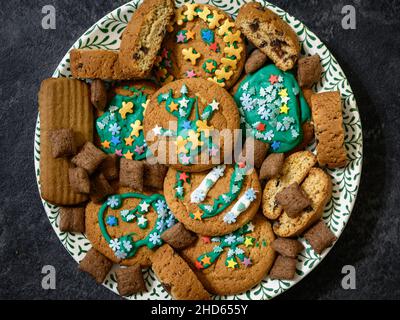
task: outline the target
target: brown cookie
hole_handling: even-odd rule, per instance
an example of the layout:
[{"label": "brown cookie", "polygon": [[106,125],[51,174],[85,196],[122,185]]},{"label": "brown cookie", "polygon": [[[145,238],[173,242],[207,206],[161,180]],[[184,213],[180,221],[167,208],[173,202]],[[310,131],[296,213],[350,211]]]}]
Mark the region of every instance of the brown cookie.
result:
[{"label": "brown cookie", "polygon": [[140,265],[136,265],[126,268],[121,268],[116,271],[117,287],[119,294],[123,296],[129,296],[133,294],[141,292],[146,291],[146,287]]},{"label": "brown cookie", "polygon": [[188,248],[183,250],[181,254],[190,264],[205,287],[210,293],[221,295],[228,295],[242,293],[256,285],[266,276],[274,261],[276,252],[272,249],[271,244],[275,238],[270,223],[260,214],[255,216],[251,223],[231,234],[218,238],[199,238],[196,243]]},{"label": "brown cookie", "polygon": [[81,81],[62,78],[51,78],[43,81],[40,89],[39,96],[40,125],[41,129],[41,146],[40,173],[41,195],[43,199],[53,204],[66,206],[79,204],[87,200],[87,196],[74,192],[69,183],[69,169],[70,165],[68,159],[53,159],[49,132],[65,128],[73,128],[76,145],[78,147],[82,146],[86,141],[92,141],[93,137],[93,109],[90,102],[90,95],[88,85]]},{"label": "brown cookie", "polygon": [[136,78],[145,78],[149,76],[157,55],[160,49],[167,27],[170,23],[174,13],[174,2],[171,0],[144,0],[142,4],[135,10],[122,36],[119,55],[119,63],[124,73],[132,75]]},{"label": "brown cookie", "polygon": [[[199,172],[211,168],[224,160],[224,150],[231,150],[236,133],[234,129],[239,129],[240,123],[239,113],[234,100],[227,91],[212,83],[203,79],[189,79],[174,82],[165,86],[153,95],[147,108],[144,123],[144,131],[147,143],[153,153],[158,158],[159,163],[166,164],[176,169],[191,172]],[[214,139],[213,144],[210,140],[213,134],[220,134],[221,139]],[[221,131],[225,129],[229,136],[224,135]],[[197,111],[200,118],[196,118]],[[178,134],[175,133],[178,128]]]},{"label": "brown cookie", "polygon": [[[161,234],[175,223],[175,219],[167,208],[166,204],[162,196],[157,194],[147,195],[143,194],[133,197],[133,190],[126,188],[120,188],[119,193],[109,197],[101,204],[89,203],[86,208],[86,234],[93,247],[114,262],[122,265],[129,266],[139,264],[143,267],[148,267],[151,265],[150,258],[156,248],[162,244]],[[163,206],[158,213],[156,210],[161,202]],[[118,198],[122,195],[127,198]]]},{"label": "brown cookie", "polygon": [[[194,232],[202,235],[213,236],[223,235],[236,230],[251,220],[257,212],[261,201],[261,187],[255,169],[246,176],[246,168],[242,169],[238,166],[228,166],[222,165],[216,167],[209,171],[205,172],[189,174],[170,169],[165,180],[164,187],[164,193],[169,206],[178,220],[184,224],[186,228]],[[235,193],[234,190],[241,190]],[[210,188],[211,180],[213,183]],[[211,210],[207,209],[211,206]]]},{"label": "brown cookie", "polygon": [[177,79],[199,78],[208,79],[228,89],[237,81],[242,71],[245,61],[246,50],[244,39],[232,20],[227,13],[213,6],[200,4],[186,4],[180,8],[176,10],[174,24],[166,36],[156,68],[156,75],[161,83],[167,83]]},{"label": "brown cookie", "polygon": [[273,61],[277,67],[284,71],[292,69],[297,61],[300,53],[300,46],[298,38],[294,30],[275,13],[256,2],[252,2],[244,5],[240,8],[235,24],[252,43],[257,47]]},{"label": "brown cookie", "polygon": [[152,268],[160,282],[167,292],[171,294],[174,299],[179,300],[210,300],[210,294],[206,291],[201,283],[189,266],[169,245],[165,244],[156,251],[152,258]]}]

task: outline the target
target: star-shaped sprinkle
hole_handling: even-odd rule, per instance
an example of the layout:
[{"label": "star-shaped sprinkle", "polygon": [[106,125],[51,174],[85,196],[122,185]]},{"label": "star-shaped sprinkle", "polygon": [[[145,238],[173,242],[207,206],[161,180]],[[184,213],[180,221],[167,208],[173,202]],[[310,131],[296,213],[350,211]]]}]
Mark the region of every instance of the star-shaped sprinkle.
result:
[{"label": "star-shaped sprinkle", "polygon": [[202,212],[199,210],[193,213],[193,215],[195,220],[197,220],[201,221],[202,219]]},{"label": "star-shaped sprinkle", "polygon": [[260,125],[259,123],[256,129],[261,132],[265,131],[266,126],[265,125],[264,123],[260,123]]},{"label": "star-shaped sprinkle", "polygon": [[209,151],[209,155],[212,157],[213,157],[217,156],[219,149],[214,146],[212,146]]},{"label": "star-shaped sprinkle", "polygon": [[279,93],[278,92],[279,96],[283,97],[287,97],[288,95],[287,89],[285,88],[286,89],[282,89]]},{"label": "star-shaped sprinkle", "polygon": [[163,48],[161,56],[164,58],[167,58],[168,56],[168,50],[165,48]]},{"label": "star-shaped sprinkle", "polygon": [[246,163],[243,161],[244,162],[239,162],[238,165],[240,169],[241,167],[241,169],[246,167]]},{"label": "star-shaped sprinkle", "polygon": [[113,227],[118,225],[118,221],[116,217],[114,216],[108,216],[106,220],[106,224],[112,227]]},{"label": "star-shaped sprinkle", "polygon": [[254,226],[251,222],[247,224],[247,229],[249,232],[253,232],[255,227]]},{"label": "star-shaped sprinkle", "polygon": [[186,85],[184,84],[183,84],[180,90],[180,92],[183,96],[184,95],[188,93],[188,89]]},{"label": "star-shaped sprinkle", "polygon": [[193,78],[197,76],[197,75],[194,70],[190,70],[186,72],[187,79],[188,78]]},{"label": "star-shaped sprinkle", "polygon": [[193,31],[189,30],[188,30],[186,34],[186,39],[189,40],[195,40],[195,33]]},{"label": "star-shaped sprinkle", "polygon": [[129,151],[127,151],[124,155],[126,159],[131,160],[133,159],[133,153]]},{"label": "star-shaped sprinkle", "polygon": [[126,114],[129,113],[133,113],[133,108],[134,106],[132,102],[122,102],[122,107],[119,111],[120,115],[121,115],[122,119],[126,119]]},{"label": "star-shaped sprinkle", "polygon": [[192,128],[191,125],[191,121],[189,120],[186,121],[186,120],[182,123],[181,127],[186,130],[188,130]]},{"label": "star-shaped sprinkle", "polygon": [[248,267],[252,265],[252,263],[250,259],[250,258],[245,257],[243,260],[243,265],[246,267]]},{"label": "star-shaped sprinkle", "polygon": [[211,260],[209,256],[205,255],[201,260],[202,264],[206,267],[206,266],[211,265]]},{"label": "star-shaped sprinkle", "polygon": [[214,99],[210,105],[213,111],[219,110],[219,103]]},{"label": "star-shaped sprinkle", "polygon": [[186,154],[187,153],[190,151],[185,147],[188,142],[188,140],[183,138],[182,136],[178,136],[175,141],[175,142],[177,149],[177,154],[182,153]]},{"label": "star-shaped sprinkle", "polygon": [[237,265],[237,263],[233,258],[231,259],[230,259],[226,262],[228,263],[227,267],[233,269],[235,269]]},{"label": "star-shaped sprinkle", "polygon": [[269,79],[269,81],[271,84],[272,85],[278,82],[278,76],[276,75],[271,75]]},{"label": "star-shaped sprinkle", "polygon": [[138,225],[145,225],[147,222],[147,218],[146,218],[143,216],[139,216],[137,221]]},{"label": "star-shaped sprinkle", "polygon": [[271,146],[274,151],[278,150],[280,147],[280,145],[281,143],[277,141],[274,141]]},{"label": "star-shaped sprinkle", "polygon": [[100,144],[104,147],[102,148],[109,149],[110,147],[110,142],[106,140],[104,141]]},{"label": "star-shaped sprinkle", "polygon": [[204,266],[200,263],[202,262],[196,261],[195,264],[195,266],[198,270],[203,269],[204,269]]},{"label": "star-shaped sprinkle", "polygon": [[201,237],[201,238],[204,244],[208,244],[211,243],[211,238],[207,236],[205,236]]},{"label": "star-shaped sprinkle", "polygon": [[140,120],[136,120],[134,124],[133,122],[131,125],[132,131],[130,135],[133,136],[139,137],[139,133],[143,128],[142,124],[141,126],[141,122]]},{"label": "star-shaped sprinkle", "polygon": [[141,209],[142,212],[147,212],[149,207],[151,206],[146,202],[144,202],[139,205]]},{"label": "star-shaped sprinkle", "polygon": [[218,46],[217,42],[212,42],[214,43],[211,43],[209,47],[210,49],[211,50],[215,52],[219,51],[218,50]]},{"label": "star-shaped sprinkle", "polygon": [[280,109],[280,113],[282,113],[287,114],[289,110],[288,106],[285,104],[283,105],[282,105]]},{"label": "star-shaped sprinkle", "polygon": [[283,96],[282,95],[281,100],[283,104],[287,104],[287,102],[291,99],[287,96]]},{"label": "star-shaped sprinkle", "polygon": [[176,103],[172,101],[169,105],[169,108],[171,112],[179,110],[178,109],[178,104],[176,104]]},{"label": "star-shaped sprinkle", "polygon": [[125,141],[126,146],[132,146],[134,139],[133,139],[130,137],[124,139]]},{"label": "star-shaped sprinkle", "polygon": [[111,140],[111,143],[115,146],[119,144],[121,142],[119,137],[115,136],[113,136]]},{"label": "star-shaped sprinkle", "polygon": [[184,108],[186,108],[188,106],[189,100],[185,98],[183,98],[179,101],[179,105]]},{"label": "star-shaped sprinkle", "polygon": [[185,34],[182,33],[178,33],[177,36],[177,43],[184,43],[186,39]]},{"label": "star-shaped sprinkle", "polygon": [[140,155],[144,153],[144,146],[139,146],[138,144],[135,148],[134,152],[135,150],[135,154],[136,153]]},{"label": "star-shaped sprinkle", "polygon": [[209,71],[207,72],[212,73],[215,68],[214,64],[211,62],[205,62],[205,67],[206,71]]},{"label": "star-shaped sprinkle", "polygon": [[116,150],[115,153],[117,156],[122,157],[122,150]]},{"label": "star-shaped sprinkle", "polygon": [[250,237],[246,237],[245,240],[244,245],[247,247],[253,246],[255,244],[253,243],[254,239]]},{"label": "star-shaped sprinkle", "polygon": [[179,179],[180,180],[185,182],[186,184],[187,182],[188,177],[189,179],[189,175],[186,175],[188,174],[184,172],[180,174]]},{"label": "star-shaped sprinkle", "polygon": [[198,147],[203,145],[204,143],[204,142],[199,140],[200,134],[201,133],[197,133],[193,130],[190,130],[188,133],[189,137],[187,139],[188,142],[191,142],[191,149],[194,150],[198,148]]},{"label": "star-shaped sprinkle", "polygon": [[184,165],[189,165],[190,161],[190,157],[185,154],[184,153],[181,157],[181,163]]},{"label": "star-shaped sprinkle", "polygon": [[157,125],[152,129],[152,130],[155,135],[157,136],[161,135],[161,133],[162,127],[161,127]]}]

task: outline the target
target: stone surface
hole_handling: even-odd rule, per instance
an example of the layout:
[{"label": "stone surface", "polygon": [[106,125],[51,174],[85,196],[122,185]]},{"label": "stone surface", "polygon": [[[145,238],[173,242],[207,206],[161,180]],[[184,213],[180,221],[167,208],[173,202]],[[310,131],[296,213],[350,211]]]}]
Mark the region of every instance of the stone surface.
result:
[{"label": "stone surface", "polygon": [[[358,200],[348,225],[337,243],[325,260],[306,278],[277,299],[400,299],[400,221],[398,217],[400,202],[400,165],[398,159],[400,153],[399,82],[400,57],[397,53],[400,46],[400,2],[395,0],[371,1],[352,1],[357,13],[357,30],[343,30],[341,26],[341,9],[348,1],[302,1],[277,0],[273,2],[301,20],[325,42],[344,69],[356,96],[363,124],[364,136],[364,167]],[[35,124],[37,116],[37,94],[41,80],[52,75],[59,61],[78,37],[96,21],[110,11],[123,4],[125,0],[98,0],[95,5],[90,1],[66,0],[38,1],[21,0],[17,1],[5,1],[0,8],[0,20],[2,24],[0,55],[1,78],[0,131],[1,146],[0,169],[1,174],[0,235],[0,298],[13,299],[120,299],[116,295],[78,270],[78,265],[67,253],[55,235],[42,207],[36,184],[33,159],[33,141]],[[42,6],[51,3],[57,9],[57,30],[45,30],[41,29]],[[342,275],[341,270],[344,265],[354,265],[357,273],[357,290],[343,290],[341,286]],[[53,265],[57,271],[56,290],[43,290],[41,286],[42,277],[41,270],[44,265]]]}]

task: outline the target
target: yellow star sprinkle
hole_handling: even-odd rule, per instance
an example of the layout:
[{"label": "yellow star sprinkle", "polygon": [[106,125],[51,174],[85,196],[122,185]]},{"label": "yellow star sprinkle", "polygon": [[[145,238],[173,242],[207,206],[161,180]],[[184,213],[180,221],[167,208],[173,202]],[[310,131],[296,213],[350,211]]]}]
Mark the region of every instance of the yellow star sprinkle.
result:
[{"label": "yellow star sprinkle", "polygon": [[283,105],[282,105],[280,109],[280,113],[284,113],[287,114],[289,110],[288,106],[285,104]]},{"label": "yellow star sprinkle", "polygon": [[224,52],[230,56],[235,56],[237,60],[240,60],[241,56],[241,51],[242,53],[243,49],[242,47],[235,48],[232,46],[228,47],[227,45],[224,49]]},{"label": "yellow star sprinkle", "polygon": [[186,39],[189,40],[194,40],[195,38],[195,33],[193,31],[189,30],[190,31],[187,31],[186,35]]},{"label": "yellow star sprinkle", "polygon": [[183,138],[182,136],[178,136],[176,140],[175,139],[175,143],[177,147],[177,154],[182,153],[186,154],[190,151],[184,146],[187,144],[188,140]]},{"label": "yellow star sprinkle", "polygon": [[208,16],[210,13],[211,15],[211,12],[208,7],[205,7],[203,11],[198,13],[198,15],[203,21],[207,22]]},{"label": "yellow star sprinkle", "polygon": [[213,17],[208,19],[209,25],[208,25],[210,29],[214,29],[220,25],[219,21],[225,17],[223,14],[219,14],[218,11],[214,10],[213,11]]},{"label": "yellow star sprinkle", "polygon": [[136,120],[134,124],[133,122],[131,125],[132,131],[130,135],[130,136],[134,136],[139,137],[139,133],[143,128],[142,124],[141,126],[141,122],[140,120]]},{"label": "yellow star sprinkle", "polygon": [[199,53],[194,53],[194,49],[191,47],[188,49],[183,49],[182,52],[183,55],[185,60],[191,61],[192,66],[193,65],[196,65],[196,60],[200,58],[201,54]]},{"label": "yellow star sprinkle", "polygon": [[214,63],[208,62],[206,62],[206,70],[210,72],[212,72],[212,70],[216,67],[212,64]]},{"label": "yellow star sprinkle", "polygon": [[121,115],[122,119],[126,119],[126,114],[129,113],[133,113],[133,108],[134,106],[132,102],[127,102],[129,103],[123,102],[122,103],[122,107],[119,111],[120,115]]},{"label": "yellow star sprinkle", "polygon": [[208,138],[210,135],[210,130],[212,130],[215,128],[212,126],[208,126],[207,121],[208,120],[199,120],[197,121],[196,122],[196,126],[198,127],[197,131],[200,132],[204,132],[205,137]]},{"label": "yellow star sprinkle", "polygon": [[178,109],[178,104],[174,103],[176,102],[172,102],[169,104],[169,108],[171,112],[179,110]]},{"label": "yellow star sprinkle", "polygon": [[283,89],[278,93],[279,95],[279,96],[283,97],[287,97],[288,96],[287,89]]},{"label": "yellow star sprinkle", "polygon": [[185,14],[188,21],[192,21],[193,20],[196,15],[197,17],[197,12],[194,10],[199,6],[196,4],[186,4],[187,10],[183,12],[184,16]]},{"label": "yellow star sprinkle", "polygon": [[106,140],[100,144],[104,147],[102,148],[109,149],[110,147],[110,142]]},{"label": "yellow star sprinkle", "polygon": [[202,219],[202,212],[199,210],[193,213],[193,215],[195,220],[197,220],[201,221]]},{"label": "yellow star sprinkle", "polygon": [[245,241],[244,243],[246,247],[249,247],[254,245],[253,242],[253,238],[249,237],[247,237],[246,236]]},{"label": "yellow star sprinkle", "polygon": [[228,262],[228,266],[227,267],[232,269],[236,269],[235,268],[237,264],[237,262],[236,262],[232,259],[230,259],[226,262]]},{"label": "yellow star sprinkle", "polygon": [[239,60],[235,59],[222,58],[221,61],[222,64],[226,67],[230,67],[234,70],[238,69],[237,68],[237,61]]},{"label": "yellow star sprinkle", "polygon": [[202,262],[204,266],[209,265],[211,265],[211,261],[209,256],[205,255],[201,260],[201,262]]},{"label": "yellow star sprinkle", "polygon": [[223,24],[219,27],[218,34],[218,35],[223,36],[231,31],[228,29],[235,26],[235,24],[228,19],[226,19]]},{"label": "yellow star sprinkle", "polygon": [[225,68],[223,68],[215,71],[215,75],[216,75],[218,80],[222,80],[223,79],[228,80],[232,77],[233,73],[233,71],[231,70],[228,72],[225,71]]},{"label": "yellow star sprinkle", "polygon": [[134,139],[133,139],[130,137],[124,139],[125,141],[126,146],[132,146]]},{"label": "yellow star sprinkle", "polygon": [[190,130],[188,133],[189,137],[188,137],[187,141],[192,143],[191,148],[193,150],[197,149],[198,147],[203,145],[204,143],[203,141],[199,141],[199,138],[200,134],[195,132],[194,130]]},{"label": "yellow star sprinkle", "polygon": [[125,158],[129,160],[132,160],[133,158],[133,152],[132,154],[129,150],[128,152],[124,154]]}]

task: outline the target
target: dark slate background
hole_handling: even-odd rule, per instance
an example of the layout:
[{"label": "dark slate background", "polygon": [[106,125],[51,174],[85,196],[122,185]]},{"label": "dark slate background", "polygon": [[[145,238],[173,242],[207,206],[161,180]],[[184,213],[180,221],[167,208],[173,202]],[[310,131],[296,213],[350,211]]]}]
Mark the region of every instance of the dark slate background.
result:
[{"label": "dark slate background", "polygon": [[[327,44],[346,73],[356,96],[362,119],[364,134],[364,167],[358,200],[349,223],[340,239],[329,255],[307,278],[283,295],[278,299],[400,299],[400,231],[399,214],[400,168],[399,164],[400,90],[399,84],[400,54],[400,0],[373,1],[369,0],[272,1],[301,20]],[[71,0],[1,1],[0,12],[0,57],[1,77],[0,148],[1,152],[0,165],[0,298],[11,299],[120,299],[77,269],[77,265],[64,249],[51,228],[41,204],[36,184],[33,163],[33,146],[34,130],[37,113],[37,92],[41,80],[52,75],[58,63],[76,39],[95,22],[110,11],[123,4],[125,0],[99,0],[93,1]],[[44,291],[41,287],[41,268],[47,264],[54,265],[57,271],[57,290]],[[357,30],[343,30],[341,26],[341,8],[347,4],[355,5],[357,13]],[[42,5],[53,4],[57,11],[57,30],[45,30],[41,29]],[[354,265],[357,272],[357,289],[345,291],[341,288],[342,270],[343,265]]]}]

